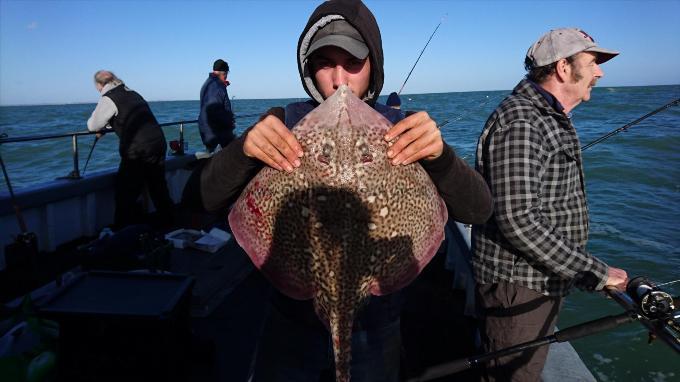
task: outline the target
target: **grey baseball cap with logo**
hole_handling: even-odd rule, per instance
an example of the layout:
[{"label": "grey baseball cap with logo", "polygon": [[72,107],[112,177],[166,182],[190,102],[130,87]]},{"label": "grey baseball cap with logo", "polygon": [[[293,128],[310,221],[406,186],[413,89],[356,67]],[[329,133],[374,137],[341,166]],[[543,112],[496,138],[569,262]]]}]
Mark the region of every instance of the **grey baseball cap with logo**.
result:
[{"label": "grey baseball cap with logo", "polygon": [[602,48],[597,45],[592,37],[585,32],[577,28],[559,28],[551,31],[545,34],[528,49],[526,56],[535,68],[547,65],[581,52],[590,52],[597,53],[596,63],[601,64],[611,59],[620,53]]},{"label": "grey baseball cap with logo", "polygon": [[311,56],[314,52],[323,47],[330,46],[335,46],[345,50],[353,56],[359,59],[363,59],[368,56],[369,50],[360,33],[350,24],[344,20],[334,20],[317,31],[313,37],[305,56],[307,58]]}]

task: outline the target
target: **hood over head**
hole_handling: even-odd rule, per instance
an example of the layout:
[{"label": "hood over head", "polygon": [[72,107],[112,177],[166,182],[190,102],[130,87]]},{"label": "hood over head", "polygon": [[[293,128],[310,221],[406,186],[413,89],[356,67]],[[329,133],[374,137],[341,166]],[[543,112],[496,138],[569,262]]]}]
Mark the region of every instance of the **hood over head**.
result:
[{"label": "hood over head", "polygon": [[360,0],[331,0],[324,2],[315,9],[299,38],[297,52],[298,67],[303,86],[308,95],[319,103],[323,102],[323,97],[315,86],[313,76],[308,67],[308,52],[313,42],[315,34],[326,25],[337,20],[344,20],[358,31],[368,49],[368,56],[371,62],[371,77],[368,91],[363,99],[372,105],[377,99],[384,83],[384,61],[380,31],[374,16],[368,8]]}]

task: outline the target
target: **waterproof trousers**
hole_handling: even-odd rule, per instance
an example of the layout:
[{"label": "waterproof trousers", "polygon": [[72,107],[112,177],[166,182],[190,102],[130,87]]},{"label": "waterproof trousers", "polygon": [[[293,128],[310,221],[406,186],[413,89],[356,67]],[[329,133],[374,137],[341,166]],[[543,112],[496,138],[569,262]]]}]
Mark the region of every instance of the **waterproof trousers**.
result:
[{"label": "waterproof trousers", "polygon": [[140,223],[142,219],[137,204],[137,200],[141,194],[146,184],[151,198],[158,214],[159,221],[165,224],[171,224],[173,203],[169,195],[165,173],[164,160],[152,160],[123,158],[120,163],[115,183],[115,208],[114,225],[117,230],[132,224]]},{"label": "waterproof trousers", "polygon": [[[481,336],[483,348],[487,352],[496,351],[553,334],[558,316],[562,303],[562,298],[545,296],[533,290],[512,283],[502,282],[477,285],[476,293],[478,302],[484,316],[481,329]],[[542,346],[487,362],[483,371],[481,381],[488,381],[538,382],[547,357],[548,346]]]}]

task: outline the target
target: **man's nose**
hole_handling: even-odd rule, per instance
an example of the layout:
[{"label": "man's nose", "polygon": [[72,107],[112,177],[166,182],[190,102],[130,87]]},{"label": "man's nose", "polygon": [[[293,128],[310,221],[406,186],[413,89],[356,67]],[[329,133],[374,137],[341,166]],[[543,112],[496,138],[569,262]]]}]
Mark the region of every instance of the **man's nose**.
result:
[{"label": "man's nose", "polygon": [[344,69],[344,67],[340,65],[336,65],[333,70],[333,85],[334,89],[338,89],[340,85],[348,85],[348,78],[347,73]]},{"label": "man's nose", "polygon": [[604,75],[604,73],[599,64],[595,64],[595,71],[594,75],[597,77],[603,77]]}]

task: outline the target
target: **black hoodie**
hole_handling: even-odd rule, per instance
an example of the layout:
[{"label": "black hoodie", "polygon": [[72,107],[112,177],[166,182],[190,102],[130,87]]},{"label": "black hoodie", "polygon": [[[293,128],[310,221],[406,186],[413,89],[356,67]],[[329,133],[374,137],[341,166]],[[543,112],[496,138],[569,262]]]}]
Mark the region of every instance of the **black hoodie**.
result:
[{"label": "black hoodie", "polygon": [[335,1],[327,1],[318,6],[312,14],[299,38],[297,49],[297,59],[299,72],[303,86],[310,97],[320,103],[324,101],[322,96],[314,86],[312,76],[307,67],[306,52],[314,35],[320,28],[337,19],[343,19],[353,26],[361,35],[369,50],[369,55],[371,63],[371,81],[367,95],[364,100],[371,104],[375,103],[382,89],[384,81],[384,61],[381,36],[379,28],[375,18],[371,12],[360,0],[337,0]]},{"label": "black hoodie", "polygon": [[[184,198],[204,206],[209,212],[224,209],[234,202],[246,185],[262,167],[262,162],[247,157],[243,152],[243,144],[248,131],[234,141],[208,161],[203,169],[198,169],[186,185]],[[313,95],[318,92],[309,76],[305,76],[306,65],[304,54],[316,30],[337,17],[342,17],[360,32],[369,50],[372,73],[367,102],[373,104],[381,91],[384,79],[383,64],[384,65],[381,37],[375,18],[362,2],[354,0],[336,0],[324,2],[314,11],[300,37],[298,44],[298,62],[301,79],[307,93],[318,102],[322,101]],[[491,213],[491,200],[489,191],[483,178],[458,157],[450,147],[445,144],[443,153],[438,159],[420,162],[432,179],[449,209],[449,217],[463,222],[483,223]],[[403,297],[401,292],[385,296],[373,296],[355,320],[355,327],[365,329],[381,327],[394,322],[399,317]],[[314,312],[311,301],[296,301],[278,293],[273,304],[289,318],[325,330]],[[273,108],[260,118],[272,113],[284,121],[283,108]]]}]

